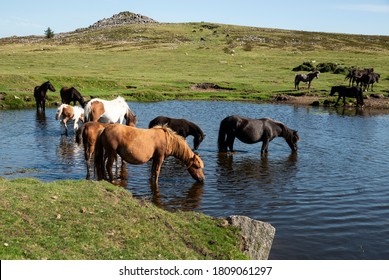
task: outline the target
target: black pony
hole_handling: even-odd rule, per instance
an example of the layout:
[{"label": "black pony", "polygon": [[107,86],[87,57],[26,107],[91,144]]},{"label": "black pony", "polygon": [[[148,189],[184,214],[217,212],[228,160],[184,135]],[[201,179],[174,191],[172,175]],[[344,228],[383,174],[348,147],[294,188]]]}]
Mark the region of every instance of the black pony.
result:
[{"label": "black pony", "polygon": [[36,86],[34,89],[34,96],[36,103],[36,108],[38,112],[40,107],[42,111],[45,111],[45,102],[47,98],[47,90],[54,92],[56,91],[53,85],[48,81],[39,86]]},{"label": "black pony", "polygon": [[295,77],[295,82],[294,80],[295,88],[295,89],[299,90],[299,84],[300,82],[304,82],[308,83],[308,89],[310,89],[310,87],[311,83],[314,78],[318,78],[320,72],[318,71],[314,71],[316,72],[311,72],[307,74],[297,74]]},{"label": "black pony", "polygon": [[165,125],[174,131],[179,135],[185,138],[191,134],[194,138],[193,140],[194,144],[194,150],[197,150],[200,144],[204,139],[206,135],[203,132],[200,127],[195,124],[194,123],[184,119],[177,119],[171,118],[164,116],[159,116],[152,120],[149,124],[149,128],[151,128],[158,125],[165,126]]},{"label": "black pony", "polygon": [[338,93],[338,98],[334,106],[338,106],[337,105],[341,97],[342,98],[343,96],[343,106],[347,105],[346,104],[345,99],[347,97],[353,98],[356,98],[357,104],[357,106],[362,106],[364,105],[362,88],[358,87],[354,87],[338,86],[333,86],[331,89],[330,96],[332,96],[336,93]]},{"label": "black pony", "polygon": [[60,92],[61,100],[63,104],[70,104],[71,101],[73,101],[73,105],[76,105],[76,101],[78,101],[82,107],[85,107],[86,101],[85,103],[84,99],[81,94],[76,88],[72,87],[70,88],[66,87],[62,87],[62,88]]},{"label": "black pony", "polygon": [[219,130],[218,143],[219,152],[227,152],[227,147],[232,153],[235,137],[244,143],[249,144],[253,144],[261,141],[263,142],[261,150],[261,154],[267,153],[269,142],[276,137],[283,137],[293,152],[297,151],[297,143],[299,140],[298,132],[289,128],[282,123],[268,118],[254,119],[246,118],[235,115],[227,117],[221,121]]}]

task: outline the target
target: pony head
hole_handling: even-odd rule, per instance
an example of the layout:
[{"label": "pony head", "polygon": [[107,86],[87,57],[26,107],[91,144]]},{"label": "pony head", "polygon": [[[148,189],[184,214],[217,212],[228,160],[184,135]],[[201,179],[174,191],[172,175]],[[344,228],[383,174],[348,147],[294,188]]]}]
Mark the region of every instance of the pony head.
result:
[{"label": "pony head", "polygon": [[126,125],[129,126],[135,127],[136,123],[137,123],[137,119],[135,114],[132,112],[130,108],[128,108],[126,113],[124,117],[125,117],[126,121]]},{"label": "pony head", "polygon": [[51,85],[50,81],[47,81],[47,87],[50,91],[55,92],[56,90],[52,84]]},{"label": "pony head", "polygon": [[202,169],[204,168],[204,164],[199,155],[195,154],[194,154],[193,158],[190,161],[187,168],[188,171],[192,177],[194,179],[199,182],[203,182],[205,179],[205,177]]},{"label": "pony head", "polygon": [[293,152],[296,152],[298,148],[297,146],[297,142],[301,139],[300,138],[298,134],[298,131],[294,130],[292,130],[292,134],[290,138],[290,139],[287,140],[287,142]]}]

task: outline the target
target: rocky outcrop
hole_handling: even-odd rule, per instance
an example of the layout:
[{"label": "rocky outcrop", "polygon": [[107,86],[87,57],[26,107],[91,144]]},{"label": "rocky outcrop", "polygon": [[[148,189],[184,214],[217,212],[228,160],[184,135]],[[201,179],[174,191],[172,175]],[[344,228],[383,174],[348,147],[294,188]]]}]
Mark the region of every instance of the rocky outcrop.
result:
[{"label": "rocky outcrop", "polygon": [[275,228],[271,224],[255,220],[245,216],[231,216],[227,218],[228,223],[240,229],[243,241],[241,250],[252,259],[257,260],[264,260],[268,259],[275,234]]},{"label": "rocky outcrop", "polygon": [[116,14],[109,18],[108,19],[104,18],[105,19],[100,20],[88,27],[88,29],[97,29],[109,27],[120,26],[130,24],[141,24],[158,23],[158,22],[146,16],[129,12],[128,11],[126,12],[122,12],[118,14]]}]

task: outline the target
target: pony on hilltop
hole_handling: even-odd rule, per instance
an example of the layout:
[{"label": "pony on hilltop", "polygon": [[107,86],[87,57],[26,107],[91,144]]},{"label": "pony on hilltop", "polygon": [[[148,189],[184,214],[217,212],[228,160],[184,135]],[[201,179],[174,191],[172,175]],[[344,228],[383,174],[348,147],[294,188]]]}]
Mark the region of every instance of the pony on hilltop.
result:
[{"label": "pony on hilltop", "polygon": [[78,128],[78,123],[79,121],[83,122],[84,120],[84,109],[78,106],[73,106],[65,104],[63,104],[57,109],[55,117],[56,119],[61,121],[59,122],[65,126],[65,134],[68,135],[68,130],[67,123],[70,119],[74,121],[74,131],[76,132]]},{"label": "pony on hilltop", "polygon": [[62,103],[66,104],[70,104],[73,100],[73,105],[76,105],[77,100],[84,109],[86,103],[80,92],[75,88],[73,87],[70,88],[66,87],[62,87],[60,91],[60,94]]},{"label": "pony on hilltop", "polygon": [[204,164],[200,157],[192,151],[184,139],[167,127],[156,127],[149,129],[144,129],[116,124],[111,124],[106,127],[97,139],[94,158],[97,177],[98,180],[106,179],[105,172],[107,170],[109,181],[113,182],[112,166],[117,153],[122,159],[122,170],[125,165],[123,161],[136,165],[143,164],[151,160],[152,164],[150,181],[157,189],[158,185],[158,179],[161,167],[165,159],[170,156],[174,156],[185,164],[187,169],[190,174],[196,181],[203,182],[205,177],[203,173]]},{"label": "pony on hilltop", "polygon": [[199,126],[194,123],[184,119],[176,119],[163,116],[159,116],[151,120],[149,124],[149,128],[156,126],[166,126],[170,128],[174,131],[179,135],[185,138],[190,135],[194,136],[193,142],[194,146],[194,150],[197,150],[200,144],[204,139],[206,135],[204,133]]},{"label": "pony on hilltop", "polygon": [[126,119],[126,125],[135,126],[137,120],[135,114],[132,112],[124,98],[119,96],[116,99],[109,101],[97,98],[91,100],[86,104],[85,108],[85,121],[96,121],[104,123],[123,123],[123,120]]},{"label": "pony on hilltop", "polygon": [[244,143],[249,144],[253,144],[262,141],[261,156],[268,152],[268,146],[270,141],[277,137],[283,137],[293,152],[297,151],[297,143],[300,139],[297,131],[289,128],[282,123],[268,118],[254,119],[246,118],[235,115],[227,117],[221,121],[218,136],[218,144],[219,152],[227,152],[227,147],[233,153],[233,146],[235,138],[237,138]]},{"label": "pony on hilltop", "polygon": [[320,72],[318,71],[314,71],[316,72],[311,72],[307,74],[297,74],[294,81],[295,89],[299,90],[299,83],[302,82],[308,83],[308,91],[310,88],[310,86],[313,79],[316,78],[318,79],[319,77]]},{"label": "pony on hilltop", "polygon": [[44,113],[45,109],[45,104],[47,97],[47,91],[49,90],[53,92],[57,91],[56,90],[52,84],[51,84],[49,80],[41,85],[34,88],[34,96],[36,103],[36,109],[38,112],[40,108]]}]

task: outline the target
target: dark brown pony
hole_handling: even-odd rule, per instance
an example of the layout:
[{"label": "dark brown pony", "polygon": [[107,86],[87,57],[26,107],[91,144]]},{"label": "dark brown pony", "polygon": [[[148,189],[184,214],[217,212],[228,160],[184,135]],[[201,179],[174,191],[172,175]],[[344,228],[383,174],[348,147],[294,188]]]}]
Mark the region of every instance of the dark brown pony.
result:
[{"label": "dark brown pony", "polygon": [[144,129],[121,125],[122,124],[111,124],[106,127],[97,139],[94,158],[95,162],[95,167],[98,180],[105,179],[105,171],[108,172],[109,181],[113,181],[112,167],[114,159],[117,154],[126,162],[137,165],[152,161],[152,166],[150,180],[152,184],[156,187],[158,186],[158,179],[161,167],[165,159],[170,156],[174,156],[185,164],[190,175],[197,181],[202,182],[205,178],[202,170],[204,165],[200,157],[191,150],[184,138],[178,135],[170,129],[165,127],[156,127],[149,129]]},{"label": "dark brown pony", "polygon": [[45,102],[47,98],[47,90],[54,92],[56,91],[53,85],[48,81],[39,86],[36,86],[34,89],[34,96],[36,103],[36,109],[38,112],[40,108],[43,111],[45,111]]},{"label": "dark brown pony", "polygon": [[73,105],[76,105],[76,102],[80,102],[78,103],[83,107],[85,107],[86,101],[85,103],[84,99],[81,94],[76,88],[72,87],[70,88],[66,87],[62,87],[60,91],[61,100],[63,104],[71,104],[69,103],[73,101]]},{"label": "dark brown pony", "polygon": [[96,141],[99,135],[109,124],[102,123],[96,122],[87,122],[80,127],[77,131],[75,140],[77,144],[83,143],[84,149],[84,156],[86,163],[86,170],[87,168],[86,179],[89,180],[90,178],[90,170],[92,155],[94,154],[95,146]]},{"label": "dark brown pony", "polygon": [[197,150],[200,144],[204,139],[206,135],[203,132],[196,124],[185,119],[177,119],[171,118],[164,116],[159,116],[151,120],[149,124],[149,128],[157,126],[166,126],[170,128],[174,131],[179,135],[185,138],[190,135],[194,137],[193,141],[194,145],[194,150]]},{"label": "dark brown pony", "polygon": [[338,93],[338,98],[334,106],[337,106],[338,103],[341,98],[343,98],[343,106],[347,105],[345,101],[346,97],[352,98],[355,98],[357,102],[357,106],[362,106],[364,105],[362,88],[358,87],[354,87],[338,86],[333,86],[331,89],[330,96],[332,96],[336,93]]},{"label": "dark brown pony", "polygon": [[283,137],[293,152],[297,151],[297,142],[300,140],[297,131],[291,129],[282,123],[268,118],[254,119],[246,118],[235,115],[227,117],[221,121],[219,130],[218,143],[219,152],[227,152],[227,147],[233,153],[233,146],[235,138],[237,138],[244,143],[249,144],[253,144],[261,141],[263,142],[261,150],[261,154],[267,153],[269,142],[276,137]]}]

